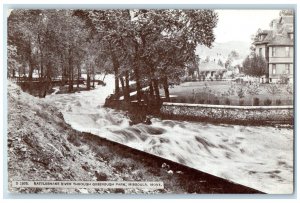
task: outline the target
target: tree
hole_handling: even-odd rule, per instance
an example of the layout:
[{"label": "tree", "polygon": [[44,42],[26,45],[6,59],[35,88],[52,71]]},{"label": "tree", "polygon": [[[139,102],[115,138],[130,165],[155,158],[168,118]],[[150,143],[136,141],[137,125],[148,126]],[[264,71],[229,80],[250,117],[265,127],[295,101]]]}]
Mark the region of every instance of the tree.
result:
[{"label": "tree", "polygon": [[207,55],[204,61],[204,62],[208,63],[210,61],[210,57],[208,56]]},{"label": "tree", "polygon": [[21,66],[21,65],[18,61],[17,47],[13,45],[8,45],[8,73],[7,71],[8,77],[14,77],[16,76],[16,72]]},{"label": "tree", "polygon": [[63,81],[69,80],[69,91],[72,91],[74,78],[80,73],[81,62],[84,54],[81,48],[89,35],[90,31],[85,21],[74,15],[74,10],[19,10],[17,9],[12,11],[11,15],[9,16],[8,23],[9,30],[8,35],[9,37],[8,44],[16,47],[18,57],[14,57],[22,64],[24,74],[26,73],[31,81],[34,69],[38,70],[40,80],[49,83],[53,77],[62,76]]},{"label": "tree", "polygon": [[239,57],[239,55],[237,51],[236,50],[232,50],[229,55],[228,57],[234,59],[240,58]]},{"label": "tree", "polygon": [[142,101],[142,87],[150,86],[150,94],[154,94],[158,103],[160,99],[159,86],[163,87],[167,100],[169,100],[169,84],[178,81],[187,66],[197,66],[198,59],[194,51],[199,43],[209,47],[215,39],[213,31],[217,23],[218,17],[216,12],[207,9],[201,10],[158,9],[108,10],[14,10],[9,19],[9,46],[16,47],[16,54],[9,54],[20,64],[18,73],[28,74],[31,79],[34,68],[38,70],[41,81],[50,80],[54,77],[62,76],[63,83],[68,82],[70,92],[73,91],[74,78],[79,78],[82,69],[86,69],[89,75],[93,75],[100,64],[109,64],[112,68],[106,67],[105,72],[112,72],[115,76],[115,97],[120,97],[120,87],[125,97],[129,102],[129,80],[136,80],[137,101]]},{"label": "tree", "polygon": [[[120,95],[120,80],[123,85],[123,77],[125,77],[125,81],[126,87],[122,88],[127,90],[124,91],[126,100],[129,96],[129,74],[128,70],[123,70],[122,67],[126,69],[124,65],[126,64],[133,67],[133,60],[137,55],[137,53],[134,57],[134,45],[131,39],[134,38],[134,30],[131,23],[129,10],[90,10],[88,16],[96,30],[98,37],[100,43],[102,48],[100,55],[102,55],[102,60],[105,64],[109,60],[112,65],[112,70],[114,74],[115,78],[115,95],[118,99]],[[139,90],[141,89],[139,80],[137,80],[137,85]],[[107,60],[105,61],[103,56],[107,56]],[[137,65],[135,63],[135,68]]]},{"label": "tree", "polygon": [[231,58],[228,58],[225,63],[226,64],[224,64],[226,69],[230,69],[231,68],[232,60]]},{"label": "tree", "polygon": [[288,85],[287,83],[285,89],[288,94],[291,98],[293,101],[294,87],[292,83],[288,83]]},{"label": "tree", "polygon": [[16,53],[19,57],[15,57],[21,65],[18,71],[20,76],[21,71],[24,76],[27,72],[27,68],[28,66],[28,75],[30,80],[31,80],[34,67],[33,68],[33,63],[35,56],[36,38],[37,34],[37,26],[35,21],[37,20],[39,15],[39,11],[35,10],[14,10],[11,14],[8,19],[8,46],[13,45],[16,49]]},{"label": "tree", "polygon": [[286,85],[286,90],[288,94],[293,95],[294,92],[293,85],[294,84],[290,83]]},{"label": "tree", "polygon": [[[166,98],[166,100],[169,100],[168,86],[169,86],[169,80],[174,81],[179,81],[179,77],[183,75],[185,67],[198,60],[195,54],[195,49],[197,44],[203,44],[207,46],[211,46],[211,44],[214,40],[213,29],[216,26],[217,16],[213,11],[207,10],[164,10],[160,11],[154,10],[149,10],[146,15],[149,25],[161,26],[152,28],[148,27],[151,30],[155,30],[159,31],[155,33],[151,32],[148,36],[148,41],[146,37],[145,44],[149,46],[144,50],[147,57],[142,58],[144,63],[150,65],[150,72],[155,72],[149,75],[152,76],[153,85],[156,90],[157,99],[159,100],[159,94],[157,90],[158,82],[161,81],[164,87]],[[159,23],[152,24],[156,21]],[[203,30],[206,30],[204,35]]]},{"label": "tree", "polygon": [[287,84],[289,81],[289,75],[286,73],[284,73],[280,75],[280,78],[279,83],[283,84]]},{"label": "tree", "polygon": [[241,85],[237,85],[236,88],[236,93],[239,98],[239,102],[241,105],[242,101],[241,99],[244,98],[246,93],[247,89],[245,86]]},{"label": "tree", "polygon": [[245,74],[250,76],[259,77],[260,77],[266,74],[267,72],[267,63],[263,57],[255,54],[256,55],[250,56],[252,57],[248,56],[247,57],[243,62],[243,69]]},{"label": "tree", "polygon": [[[120,10],[92,11],[90,15],[97,29],[109,42],[113,62],[115,69],[115,92],[118,92],[119,87],[118,78],[125,77],[131,73],[136,82],[137,100],[141,101],[142,94],[141,90],[142,86],[149,84],[151,94],[155,94],[158,104],[160,100],[159,87],[160,83],[164,88],[166,99],[169,100],[169,95],[168,91],[169,85],[169,81],[179,80],[179,76],[183,75],[185,68],[190,64],[196,61],[195,51],[197,44],[203,44],[210,47],[214,39],[213,29],[216,25],[217,19],[217,14],[211,10],[157,10],[135,9],[133,10]],[[127,63],[132,68],[125,68]],[[117,61],[120,57],[122,60]]]},{"label": "tree", "polygon": [[254,103],[253,98],[256,94],[257,96],[261,90],[260,87],[259,83],[255,82],[253,82],[247,86],[247,93],[252,96],[251,100],[252,102],[252,106]]},{"label": "tree", "polygon": [[218,65],[222,67],[224,66],[224,62],[223,64],[222,60],[219,59],[218,61]]},{"label": "tree", "polygon": [[272,96],[272,102],[274,105],[274,98],[275,96],[280,94],[281,93],[281,89],[279,85],[280,84],[274,83],[270,83],[272,84],[269,84],[265,87],[267,92],[271,94]]}]

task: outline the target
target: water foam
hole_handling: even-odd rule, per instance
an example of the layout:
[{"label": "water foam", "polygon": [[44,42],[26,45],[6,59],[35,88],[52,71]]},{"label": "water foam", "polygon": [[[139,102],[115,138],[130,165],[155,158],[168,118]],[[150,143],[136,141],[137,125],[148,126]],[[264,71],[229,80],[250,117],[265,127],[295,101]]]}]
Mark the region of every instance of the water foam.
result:
[{"label": "water foam", "polygon": [[258,127],[231,125],[220,125],[182,121],[162,120],[153,117],[151,125],[140,124],[132,126],[129,125],[129,120],[125,112],[108,109],[101,107],[104,103],[106,97],[112,93],[114,81],[113,76],[106,76],[106,86],[97,86],[96,90],[84,91],[75,94],[55,95],[47,96],[46,100],[55,104],[62,112],[66,121],[76,130],[93,133],[106,138],[129,146],[141,150],[166,158],[232,181],[269,193],[275,194],[292,193],[293,189],[293,131],[290,129],[279,129],[271,127]]}]

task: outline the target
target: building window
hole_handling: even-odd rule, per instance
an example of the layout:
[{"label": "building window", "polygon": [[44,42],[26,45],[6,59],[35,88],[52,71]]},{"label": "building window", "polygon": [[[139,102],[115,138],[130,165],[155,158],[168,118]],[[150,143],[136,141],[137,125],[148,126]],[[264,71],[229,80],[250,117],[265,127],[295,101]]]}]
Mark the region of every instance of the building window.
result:
[{"label": "building window", "polygon": [[285,55],[286,57],[290,57],[290,47],[285,47]]},{"label": "building window", "polygon": [[276,48],[274,47],[271,48],[272,50],[271,49],[272,57],[275,57],[276,55]]},{"label": "building window", "polygon": [[288,74],[292,73],[290,71],[290,64],[285,64],[285,72]]},{"label": "building window", "polygon": [[272,64],[272,74],[275,75],[276,73],[276,64]]},{"label": "building window", "polygon": [[259,55],[262,56],[262,48],[259,48]]}]

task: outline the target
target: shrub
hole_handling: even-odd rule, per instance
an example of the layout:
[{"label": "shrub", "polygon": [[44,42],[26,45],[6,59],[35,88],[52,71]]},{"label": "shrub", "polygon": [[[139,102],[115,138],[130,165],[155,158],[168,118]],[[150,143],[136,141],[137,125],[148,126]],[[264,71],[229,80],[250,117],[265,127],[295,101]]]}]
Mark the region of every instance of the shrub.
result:
[{"label": "shrub", "polygon": [[195,99],[191,97],[190,99],[189,97],[189,103],[195,103]]},{"label": "shrub", "polygon": [[256,106],[259,106],[259,98],[254,98],[254,104],[252,105]]},{"label": "shrub", "polygon": [[264,99],[264,105],[269,106],[273,103],[272,102],[270,99],[266,99],[265,101]]},{"label": "shrub", "polygon": [[211,104],[211,100],[206,100],[207,105],[208,104]]},{"label": "shrub", "polygon": [[239,100],[239,105],[242,106],[244,105],[244,100]]},{"label": "shrub", "polygon": [[97,179],[97,181],[107,181],[108,177],[108,175],[106,173],[102,172],[95,171],[95,176]]},{"label": "shrub", "polygon": [[276,101],[276,105],[281,105],[281,103],[282,103],[280,99],[277,99]]},{"label": "shrub", "polygon": [[179,101],[181,102],[179,103],[186,103],[186,98],[184,97],[182,99],[181,97]]},{"label": "shrub", "polygon": [[226,98],[225,100],[225,104],[228,105],[230,105],[230,99]]},{"label": "shrub", "polygon": [[175,98],[171,98],[171,100],[170,101],[174,103],[178,102],[177,101],[177,99]]},{"label": "shrub", "polygon": [[221,102],[217,99],[218,100],[214,100],[214,104],[219,105],[220,103]]},{"label": "shrub", "polygon": [[117,170],[115,171],[122,172],[127,168],[127,164],[125,160],[119,159],[115,160],[117,159],[114,159],[111,164],[112,166],[113,167]]},{"label": "shrub", "polygon": [[199,101],[198,99],[198,104],[204,104],[205,100],[204,99],[200,99]]}]

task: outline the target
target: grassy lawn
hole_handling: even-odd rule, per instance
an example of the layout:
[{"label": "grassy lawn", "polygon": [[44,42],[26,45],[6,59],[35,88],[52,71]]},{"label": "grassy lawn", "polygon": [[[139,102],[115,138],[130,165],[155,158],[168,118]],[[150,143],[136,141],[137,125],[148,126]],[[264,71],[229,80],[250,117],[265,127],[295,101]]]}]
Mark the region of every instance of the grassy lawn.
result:
[{"label": "grassy lawn", "polygon": [[[245,91],[245,97],[241,99],[237,96],[236,91],[233,95],[227,96],[223,95],[231,88],[232,82],[230,81],[203,81],[199,82],[186,82],[171,88],[170,89],[171,102],[183,103],[218,104],[223,105],[221,104],[240,105],[252,105],[254,97],[259,99],[259,105],[293,105],[293,95],[288,94],[286,90],[286,85],[283,84],[279,85],[281,92],[275,95],[270,94],[266,89],[271,84],[260,84],[260,90],[259,94],[254,96],[250,95]],[[244,84],[236,84],[235,86],[239,86],[244,88],[248,87]],[[271,100],[269,104],[265,103],[267,99]],[[164,97],[164,92],[162,89],[161,93]],[[240,103],[240,100],[243,100],[243,103]]]}]

